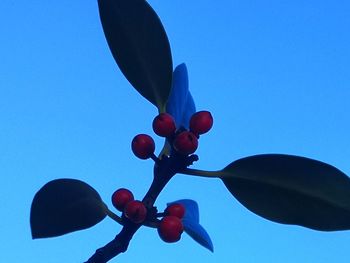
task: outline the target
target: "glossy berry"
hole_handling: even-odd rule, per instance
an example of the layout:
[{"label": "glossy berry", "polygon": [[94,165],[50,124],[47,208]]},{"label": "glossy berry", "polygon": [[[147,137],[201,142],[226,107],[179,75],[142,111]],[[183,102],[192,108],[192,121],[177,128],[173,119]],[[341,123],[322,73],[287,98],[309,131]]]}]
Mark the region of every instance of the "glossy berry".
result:
[{"label": "glossy berry", "polygon": [[171,204],[166,208],[165,213],[168,216],[174,216],[180,218],[178,219],[182,219],[185,213],[185,207],[181,204]]},{"label": "glossy berry", "polygon": [[190,120],[190,131],[197,135],[203,134],[207,132],[212,128],[213,122],[213,118],[210,112],[208,111],[199,111],[192,115],[191,119]]},{"label": "glossy berry", "polygon": [[160,222],[158,228],[158,232],[161,239],[166,242],[171,243],[179,241],[181,237],[181,235],[183,231],[183,225],[181,221],[178,217],[172,216],[165,216]]},{"label": "glossy berry", "polygon": [[176,137],[173,143],[175,150],[182,154],[187,155],[191,154],[195,152],[198,146],[198,140],[196,136],[191,132],[187,131],[184,131],[179,134]]},{"label": "glossy berry", "polygon": [[158,135],[162,137],[168,137],[172,136],[175,132],[176,130],[176,126],[175,122],[173,118],[170,114],[166,113],[161,113],[154,119],[152,125],[154,132]]},{"label": "glossy berry", "polygon": [[147,210],[144,204],[140,201],[135,200],[128,203],[125,208],[124,213],[126,217],[127,218],[131,221],[138,224],[143,222],[145,219],[147,215]]},{"label": "glossy berry", "polygon": [[153,154],[155,150],[155,144],[153,139],[149,135],[143,134],[139,134],[133,138],[131,146],[132,148],[133,153],[139,158],[142,159],[146,159],[150,158]]},{"label": "glossy berry", "polygon": [[112,198],[112,203],[115,208],[120,211],[123,212],[126,206],[129,202],[134,200],[134,196],[133,196],[132,192],[127,189],[123,188],[116,190],[113,194],[111,200]]}]

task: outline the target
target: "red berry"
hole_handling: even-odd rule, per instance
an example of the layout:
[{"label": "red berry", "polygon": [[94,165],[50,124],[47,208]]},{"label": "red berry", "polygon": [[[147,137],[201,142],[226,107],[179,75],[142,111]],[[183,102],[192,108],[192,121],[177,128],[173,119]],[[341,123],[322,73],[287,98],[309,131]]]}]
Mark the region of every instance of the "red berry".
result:
[{"label": "red berry", "polygon": [[131,221],[138,224],[143,222],[146,218],[147,214],[147,210],[144,204],[140,201],[137,201],[136,200],[129,202],[126,206],[124,211],[126,218],[127,218]]},{"label": "red berry", "polygon": [[198,146],[198,140],[196,136],[191,132],[187,131],[184,131],[179,134],[176,137],[173,143],[175,150],[182,154],[187,155],[191,154],[195,152]]},{"label": "red berry", "polygon": [[185,207],[183,205],[179,204],[173,204],[169,206],[168,206],[165,211],[166,215],[170,216],[174,216],[180,218],[178,219],[182,219],[185,213]]},{"label": "red berry", "polygon": [[131,146],[132,148],[133,153],[139,158],[142,159],[147,159],[151,157],[155,150],[155,144],[153,139],[149,135],[143,134],[139,134],[133,138]]},{"label": "red berry", "polygon": [[181,235],[183,231],[183,225],[181,221],[178,217],[172,216],[165,216],[160,222],[159,226],[158,227],[158,232],[161,239],[166,242],[171,243],[179,241],[181,237]]},{"label": "red berry", "polygon": [[112,199],[112,203],[115,208],[120,211],[124,211],[124,210],[126,206],[129,202],[134,200],[134,196],[133,196],[132,192],[127,189],[123,188],[120,188],[114,192],[111,199]]},{"label": "red berry", "polygon": [[154,121],[153,119],[153,124],[152,124],[154,132],[158,135],[162,137],[168,137],[172,136],[175,132],[176,130],[176,126],[175,122],[173,118],[170,114],[166,113],[162,113],[155,117]]},{"label": "red berry", "polygon": [[194,134],[198,135],[203,134],[209,131],[211,128],[213,124],[213,118],[210,112],[208,111],[199,111],[192,115],[191,119],[190,120],[190,129]]}]

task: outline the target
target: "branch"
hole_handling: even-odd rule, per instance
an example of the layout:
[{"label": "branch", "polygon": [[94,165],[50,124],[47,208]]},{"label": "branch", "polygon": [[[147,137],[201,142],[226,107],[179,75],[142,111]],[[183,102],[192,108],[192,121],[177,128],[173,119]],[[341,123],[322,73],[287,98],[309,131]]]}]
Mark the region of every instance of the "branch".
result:
[{"label": "branch", "polygon": [[[169,157],[165,156],[161,159],[157,158],[154,169],[154,177],[151,185],[148,191],[145,195],[142,201],[147,209],[148,215],[146,220],[143,224],[147,226],[155,228],[157,227],[157,212],[154,204],[157,198],[166,185],[175,174],[186,170],[189,165],[198,160],[198,156],[194,155],[188,156],[183,156],[175,153]],[[123,227],[121,231],[113,240],[103,247],[97,249],[94,255],[87,261],[84,263],[105,263],[121,253],[124,253],[127,249],[131,239],[136,232],[142,225],[142,224],[136,224],[132,222],[123,215],[121,218],[116,215],[111,211],[107,209],[107,215],[117,222],[123,225]]]},{"label": "branch", "polygon": [[96,250],[95,254],[91,257],[84,263],[105,263],[107,262],[116,256],[121,253],[124,253],[127,249],[129,244],[132,237],[139,228],[141,225],[132,224],[128,224],[123,227],[121,231],[113,240],[103,247],[100,248]]}]

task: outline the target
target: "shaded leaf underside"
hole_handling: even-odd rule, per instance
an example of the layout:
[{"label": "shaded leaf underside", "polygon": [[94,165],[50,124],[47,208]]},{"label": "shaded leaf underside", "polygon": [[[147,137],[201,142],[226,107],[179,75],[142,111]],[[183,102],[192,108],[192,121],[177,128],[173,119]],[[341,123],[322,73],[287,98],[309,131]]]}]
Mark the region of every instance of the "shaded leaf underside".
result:
[{"label": "shaded leaf underside", "polygon": [[145,0],[98,0],[101,21],[106,38],[112,54],[120,69],[128,80],[139,93],[153,104],[158,107],[160,112],[165,111],[165,105],[170,92],[172,80],[172,60],[170,46],[166,33],[160,20],[155,12]]},{"label": "shaded leaf underside", "polygon": [[346,175],[336,168],[330,165],[314,160],[307,158],[289,155],[275,154],[266,154],[247,157],[236,161],[217,173],[233,196],[247,208],[253,212],[265,218],[279,223],[300,225],[306,227],[317,230],[328,231],[343,230],[350,229],[350,180]]},{"label": "shaded leaf underside", "polygon": [[33,200],[31,208],[30,221],[33,238],[42,238],[59,236],[71,232],[88,228],[103,220],[106,216],[106,208],[99,195],[91,186],[81,181],[73,179],[58,179],[49,182],[40,189],[36,194]]}]

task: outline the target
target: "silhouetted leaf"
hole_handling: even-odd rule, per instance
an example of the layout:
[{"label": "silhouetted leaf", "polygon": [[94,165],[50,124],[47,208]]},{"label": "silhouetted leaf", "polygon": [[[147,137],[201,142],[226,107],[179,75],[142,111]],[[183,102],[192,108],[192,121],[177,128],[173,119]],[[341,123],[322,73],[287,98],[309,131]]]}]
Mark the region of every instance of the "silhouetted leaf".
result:
[{"label": "silhouetted leaf", "polygon": [[188,129],[189,127],[189,122],[191,117],[196,111],[195,104],[189,90],[188,74],[187,69],[185,63],[178,65],[175,69],[173,73],[173,80],[172,87],[167,105],[166,111],[174,117],[177,127],[179,128],[182,126]]},{"label": "silhouetted leaf", "polygon": [[31,229],[33,238],[43,238],[59,236],[71,232],[88,228],[93,226],[103,220],[106,216],[106,207],[96,190],[84,182],[73,179],[58,179],[49,182],[40,189],[36,194],[33,200],[31,208],[30,219]]},{"label": "silhouetted leaf", "polygon": [[300,225],[306,227],[317,230],[328,231],[345,230],[350,228],[350,180],[345,174],[336,168],[328,164],[307,158],[289,155],[275,154],[263,154],[240,159],[232,163],[217,174],[223,181],[230,192],[247,208],[253,212],[265,218],[279,223]]},{"label": "silhouetted leaf", "polygon": [[122,72],[125,76],[138,92],[157,107],[161,113],[165,110],[165,106],[170,92],[172,80],[172,62],[170,46],[166,33],[158,16],[145,0],[98,0],[100,16],[105,35],[112,54]]},{"label": "silhouetted leaf", "polygon": [[193,200],[189,199],[182,199],[167,204],[168,206],[174,204],[182,204],[185,208],[185,214],[182,220],[183,225],[184,227],[184,231],[197,242],[204,247],[208,249],[213,252],[213,245],[211,240],[210,237],[206,231],[199,223],[199,208],[197,202]]}]

